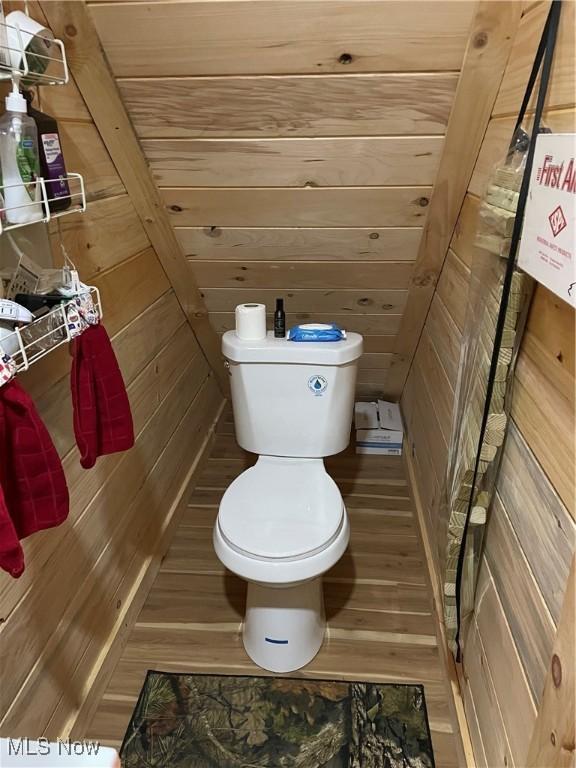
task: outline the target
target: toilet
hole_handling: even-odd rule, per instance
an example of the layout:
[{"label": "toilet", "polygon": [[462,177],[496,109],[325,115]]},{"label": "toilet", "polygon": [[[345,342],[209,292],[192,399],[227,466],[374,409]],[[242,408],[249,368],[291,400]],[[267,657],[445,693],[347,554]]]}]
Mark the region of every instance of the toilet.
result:
[{"label": "toilet", "polygon": [[243,340],[232,330],[223,335],[222,347],[230,377],[236,437],[241,447],[260,456],[255,464],[232,482],[222,497],[213,535],[215,552],[225,567],[248,582],[246,611],[242,631],[245,650],[257,665],[272,672],[290,672],[301,668],[312,660],[321,647],[325,632],[322,575],[339,561],[349,542],[349,522],[340,490],[325,469],[323,458],[341,452],[349,444],[358,358],[362,355],[362,336],[350,332],[345,339],[333,342],[297,342],[276,338],[270,333],[261,340]]}]

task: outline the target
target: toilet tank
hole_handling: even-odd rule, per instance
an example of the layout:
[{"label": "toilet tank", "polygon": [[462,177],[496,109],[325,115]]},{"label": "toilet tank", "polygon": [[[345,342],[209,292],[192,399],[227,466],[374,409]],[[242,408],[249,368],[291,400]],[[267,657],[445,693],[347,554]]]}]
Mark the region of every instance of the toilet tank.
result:
[{"label": "toilet tank", "polygon": [[237,441],[245,450],[262,455],[297,457],[324,457],[343,451],[349,443],[358,360],[362,353],[362,335],[348,332],[346,340],[331,342],[297,342],[275,338],[270,332],[264,340],[248,341],[240,339],[234,330],[223,335],[222,349],[229,369],[236,435]]}]

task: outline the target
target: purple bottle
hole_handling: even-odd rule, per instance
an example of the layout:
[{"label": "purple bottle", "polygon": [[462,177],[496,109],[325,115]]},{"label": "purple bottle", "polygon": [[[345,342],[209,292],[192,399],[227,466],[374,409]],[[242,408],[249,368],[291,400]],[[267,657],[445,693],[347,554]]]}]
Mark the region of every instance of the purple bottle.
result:
[{"label": "purple bottle", "polygon": [[56,212],[63,211],[70,207],[71,202],[70,191],[67,179],[67,175],[60,140],[57,122],[54,118],[32,107],[33,93],[25,90],[23,94],[26,99],[28,115],[33,118],[36,124],[38,133],[38,143],[41,174],[45,180],[50,212]]}]

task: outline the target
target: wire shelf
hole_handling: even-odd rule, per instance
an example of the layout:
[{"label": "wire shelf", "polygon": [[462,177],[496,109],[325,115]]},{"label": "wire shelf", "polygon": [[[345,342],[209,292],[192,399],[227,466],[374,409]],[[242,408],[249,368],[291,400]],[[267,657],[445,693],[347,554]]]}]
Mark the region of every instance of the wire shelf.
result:
[{"label": "wire shelf", "polygon": [[[57,184],[59,180],[46,180],[41,177],[30,183],[21,183],[0,186],[0,233],[39,222],[46,222],[73,213],[83,213],[86,209],[86,199],[84,181],[82,175],[77,173],[70,173],[62,179],[67,182],[69,189],[69,194],[65,196],[71,200],[68,209],[56,212],[50,211],[50,201],[61,201],[62,197],[54,197],[52,190],[52,185]],[[31,201],[17,204],[6,204],[7,191],[10,198],[12,192],[22,189],[24,186],[27,190]]]},{"label": "wire shelf", "polygon": [[23,86],[38,85],[66,85],[69,80],[69,73],[64,44],[61,40],[54,38],[46,29],[47,34],[32,33],[21,29],[18,24],[9,24],[4,21],[0,21],[0,80],[8,80],[15,76],[21,79]]},{"label": "wire shelf", "polygon": [[[68,309],[75,305],[76,298],[73,298],[62,303],[37,319],[16,329],[11,333],[3,337],[0,343],[3,351],[9,354],[16,366],[16,373],[28,370],[30,366],[73,338],[68,317]],[[90,294],[100,320],[103,316],[99,290],[94,286],[88,286],[87,290]]]}]

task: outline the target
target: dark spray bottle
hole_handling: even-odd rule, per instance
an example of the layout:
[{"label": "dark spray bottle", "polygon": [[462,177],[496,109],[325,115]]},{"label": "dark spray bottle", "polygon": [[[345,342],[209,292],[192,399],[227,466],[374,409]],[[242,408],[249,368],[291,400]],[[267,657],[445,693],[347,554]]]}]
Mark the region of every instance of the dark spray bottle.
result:
[{"label": "dark spray bottle", "polygon": [[286,321],[284,309],[284,302],[282,298],[276,298],[276,307],[274,317],[274,338],[285,338],[286,332]]}]

